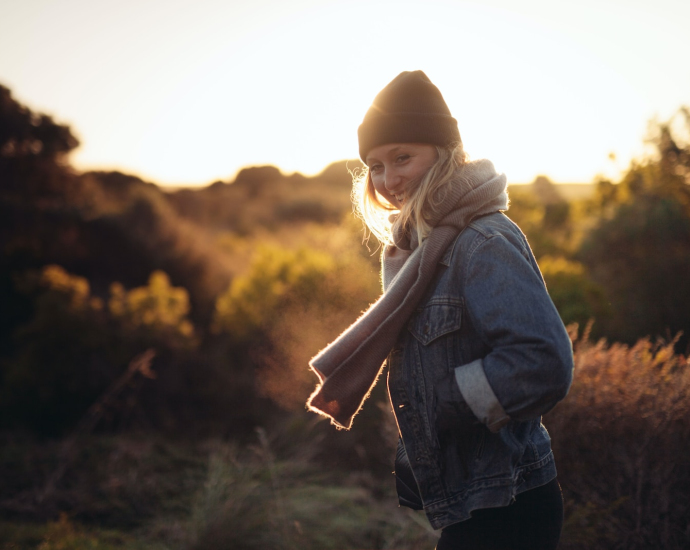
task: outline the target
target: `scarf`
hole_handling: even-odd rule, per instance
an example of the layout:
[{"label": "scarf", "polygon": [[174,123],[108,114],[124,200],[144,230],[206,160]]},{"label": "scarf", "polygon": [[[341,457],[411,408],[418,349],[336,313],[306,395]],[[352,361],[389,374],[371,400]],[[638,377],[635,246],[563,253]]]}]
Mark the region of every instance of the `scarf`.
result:
[{"label": "scarf", "polygon": [[310,361],[309,365],[319,379],[319,384],[306,403],[309,409],[328,418],[338,428],[349,429],[355,416],[369,395],[379,376],[386,358],[395,344],[400,333],[417,307],[432,279],[437,265],[447,248],[467,225],[477,216],[508,209],[505,175],[497,173],[489,160],[479,160],[463,164],[448,184],[438,190],[441,206],[429,221],[432,230],[426,239],[419,245],[414,231],[406,232],[394,223],[392,229],[394,243],[385,247],[382,262],[383,294],[362,316]]}]

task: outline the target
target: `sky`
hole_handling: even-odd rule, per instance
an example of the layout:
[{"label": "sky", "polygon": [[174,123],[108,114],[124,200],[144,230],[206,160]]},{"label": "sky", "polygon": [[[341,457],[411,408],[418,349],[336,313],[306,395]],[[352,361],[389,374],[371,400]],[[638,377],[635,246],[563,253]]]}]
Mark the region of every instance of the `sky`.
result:
[{"label": "sky", "polygon": [[70,158],[76,169],[118,169],[164,185],[204,185],[219,179],[228,182],[241,167],[272,163],[286,173],[316,174],[333,161],[357,157],[357,127],[376,94],[401,71],[421,69],[439,87],[459,125],[465,147],[472,158],[488,158],[515,183],[525,183],[542,174],[557,182],[590,182],[599,175],[614,178],[642,153],[649,119],[667,120],[682,104],[690,104],[690,31],[690,3],[686,0],[490,0],[470,2],[455,0],[193,0],[4,0],[0,4],[0,83],[10,88],[16,100],[71,127],[82,143]]}]

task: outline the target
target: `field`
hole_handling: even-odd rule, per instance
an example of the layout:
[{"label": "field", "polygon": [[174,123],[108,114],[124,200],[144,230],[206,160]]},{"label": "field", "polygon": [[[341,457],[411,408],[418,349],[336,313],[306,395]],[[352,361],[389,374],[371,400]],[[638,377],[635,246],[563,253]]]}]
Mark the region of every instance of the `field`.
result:
[{"label": "field", "polygon": [[[105,549],[431,549],[437,537],[422,514],[398,508],[391,471],[396,435],[383,384],[378,384],[351,431],[338,431],[303,408],[316,383],[307,362],[380,295],[378,246],[366,235],[350,204],[352,173],[362,168],[358,161],[338,161],[314,177],[282,173],[276,166],[247,167],[230,180],[194,189],[170,190],[121,172],[76,172],[66,157],[77,143],[69,128],[22,106],[1,86],[0,182],[0,549],[80,550]],[[569,396],[543,419],[552,439],[567,511],[561,549],[678,549],[690,547],[690,278],[690,145],[674,136],[670,122],[655,124],[654,155],[634,161],[620,181],[557,185],[541,177],[529,185],[511,185],[509,215],[527,235],[553,301],[574,342],[576,372]]]}]

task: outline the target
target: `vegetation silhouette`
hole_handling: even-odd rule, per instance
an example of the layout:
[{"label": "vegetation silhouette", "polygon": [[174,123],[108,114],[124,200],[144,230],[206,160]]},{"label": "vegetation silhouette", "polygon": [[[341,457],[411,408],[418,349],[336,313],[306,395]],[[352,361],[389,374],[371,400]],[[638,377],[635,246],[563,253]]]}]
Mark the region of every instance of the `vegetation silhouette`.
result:
[{"label": "vegetation silhouette", "polygon": [[[379,548],[433,545],[434,535],[418,516],[385,512],[395,500],[390,469],[396,434],[383,383],[378,385],[349,433],[335,432],[303,409],[314,382],[307,369],[308,358],[334,337],[380,293],[377,250],[366,248],[360,223],[351,216],[351,171],[362,167],[358,160],[335,162],[318,175],[284,174],[275,166],[252,167],[202,188],[170,190],[117,171],[76,172],[67,155],[79,145],[69,127],[23,106],[0,85],[0,496],[0,538],[54,548],[80,544],[106,548],[115,528],[122,547],[137,548],[133,529],[161,548],[227,547],[340,548],[344,545]],[[650,126],[651,154],[634,162],[618,183],[601,179],[590,186],[556,186],[543,176],[526,186],[510,186],[510,215],[528,235],[552,297],[576,344],[576,374],[572,394],[544,420],[554,427],[567,509],[563,548],[683,548],[690,544],[685,524],[690,503],[687,459],[690,455],[687,346],[690,329],[690,123],[686,108],[671,120]],[[127,375],[131,360],[152,348],[152,377]],[[90,427],[67,461],[60,462],[61,439],[85,425]],[[337,509],[341,522],[325,521],[317,512]],[[11,525],[31,520],[39,523],[26,532]],[[101,398],[116,393],[119,397],[97,412]],[[54,479],[48,497],[36,497]]]}]

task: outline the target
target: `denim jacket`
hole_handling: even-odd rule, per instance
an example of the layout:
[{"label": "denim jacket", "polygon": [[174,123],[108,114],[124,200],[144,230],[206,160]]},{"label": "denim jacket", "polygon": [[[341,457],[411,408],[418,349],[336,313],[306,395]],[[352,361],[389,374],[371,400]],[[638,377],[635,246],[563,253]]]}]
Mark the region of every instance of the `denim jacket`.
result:
[{"label": "denim jacket", "polygon": [[474,219],[450,246],[441,260],[435,279],[388,358],[388,388],[400,435],[426,514],[433,528],[438,529],[469,518],[473,509],[507,506],[521,492],[546,484],[557,475],[549,436],[540,418],[567,394],[572,380],[573,362],[571,341],[548,294],[535,259],[521,230],[501,212]]}]

